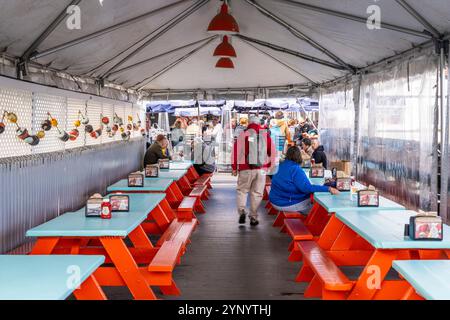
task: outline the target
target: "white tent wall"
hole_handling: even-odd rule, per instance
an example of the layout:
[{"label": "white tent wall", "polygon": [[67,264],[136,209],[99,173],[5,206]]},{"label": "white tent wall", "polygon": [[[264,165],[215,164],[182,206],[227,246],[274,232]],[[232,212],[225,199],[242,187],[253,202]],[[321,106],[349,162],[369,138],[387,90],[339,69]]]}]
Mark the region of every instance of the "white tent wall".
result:
[{"label": "white tent wall", "polygon": [[369,73],[362,75],[359,99],[359,104],[353,110],[353,97],[352,93],[353,87],[347,83],[321,89],[320,103],[321,107],[320,122],[322,142],[327,146],[331,159],[351,160],[352,141],[357,137],[354,148],[357,160],[354,172],[359,180],[374,185],[391,198],[410,207],[429,211],[437,209],[436,191],[437,187],[435,158],[433,158],[436,149],[434,144],[436,96],[438,65],[439,58],[429,50],[416,57],[409,57],[400,60],[388,67],[384,66],[381,70],[373,70]]}]

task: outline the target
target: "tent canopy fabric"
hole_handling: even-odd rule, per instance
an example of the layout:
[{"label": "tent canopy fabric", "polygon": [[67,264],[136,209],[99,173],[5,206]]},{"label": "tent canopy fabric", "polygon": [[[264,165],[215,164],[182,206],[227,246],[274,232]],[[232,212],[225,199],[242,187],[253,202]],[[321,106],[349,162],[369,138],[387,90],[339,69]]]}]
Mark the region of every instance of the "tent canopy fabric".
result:
[{"label": "tent canopy fabric", "polygon": [[[430,34],[446,35],[450,30],[448,0],[399,0],[393,1],[353,0],[229,0],[231,13],[238,22],[241,32],[239,36],[233,36],[230,41],[236,50],[235,69],[226,70],[215,68],[217,60],[212,53],[221,40],[206,32],[208,24],[219,10],[220,2],[204,0],[132,0],[74,1],[39,0],[0,1],[0,50],[13,57],[22,58],[28,54],[31,61],[76,75],[109,80],[128,88],[151,90],[169,90],[258,87],[311,84],[326,82],[350,73],[349,68],[362,68],[429,41]],[[69,29],[67,16],[49,32],[45,31],[71,2],[78,3],[80,10],[80,29]],[[383,25],[383,29],[371,29],[364,21],[376,10],[380,10]],[[325,12],[311,6],[360,17],[360,21],[351,20]],[[414,9],[429,24],[421,22],[400,4],[405,3]],[[109,28],[152,11],[156,12],[118,27]],[[170,23],[191,9],[192,13],[170,27]],[[265,9],[272,17],[263,13]],[[312,61],[304,56],[316,58]]]},{"label": "tent canopy fabric", "polygon": [[[153,101],[146,104],[146,108],[147,112],[158,113],[162,112],[175,113],[175,115],[188,116],[197,116],[197,100],[171,100],[169,101]],[[221,108],[226,104],[225,100],[212,101],[208,101],[198,101],[198,106],[199,104],[201,114],[208,114],[221,115]],[[179,113],[182,112],[183,114]]]}]

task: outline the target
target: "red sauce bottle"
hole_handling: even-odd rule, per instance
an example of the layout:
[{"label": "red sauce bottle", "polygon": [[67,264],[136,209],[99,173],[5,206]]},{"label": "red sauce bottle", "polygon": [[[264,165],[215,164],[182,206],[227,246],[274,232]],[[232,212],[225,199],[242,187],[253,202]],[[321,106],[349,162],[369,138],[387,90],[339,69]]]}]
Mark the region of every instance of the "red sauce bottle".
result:
[{"label": "red sauce bottle", "polygon": [[109,198],[104,198],[102,203],[101,206],[101,218],[104,219],[111,219],[112,215],[112,206],[110,202]]}]

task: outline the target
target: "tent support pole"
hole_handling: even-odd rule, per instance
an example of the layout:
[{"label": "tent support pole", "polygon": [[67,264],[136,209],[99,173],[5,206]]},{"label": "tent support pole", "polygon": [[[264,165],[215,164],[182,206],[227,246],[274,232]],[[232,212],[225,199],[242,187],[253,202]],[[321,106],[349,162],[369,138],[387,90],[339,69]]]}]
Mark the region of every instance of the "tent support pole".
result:
[{"label": "tent support pole", "polygon": [[[284,2],[303,8],[309,10],[329,15],[349,20],[362,23],[367,25],[367,18],[349,14],[343,12],[335,11],[330,9],[319,7],[312,5],[291,0],[284,0]],[[404,27],[383,22],[381,22],[381,28],[399,32],[425,38],[432,38],[428,33]]]},{"label": "tent support pole", "polygon": [[421,15],[410,5],[405,1],[407,0],[396,0],[397,3],[402,7],[412,16],[420,23],[425,27],[427,31],[431,33],[435,38],[439,38],[442,36],[441,35],[437,29],[435,28]]},{"label": "tent support pole", "polygon": [[293,50],[276,45],[271,43],[241,35],[235,35],[240,39],[267,47],[276,51],[286,53],[308,61],[313,62],[332,68],[339,70],[346,70],[344,67],[338,64],[331,63],[331,62],[313,57]]},{"label": "tent support pole", "polygon": [[339,64],[352,73],[355,73],[356,68],[348,64],[341,59],[333,53],[294,27],[286,22],[284,20],[270,12],[270,11],[263,7],[254,0],[246,0],[246,2],[253,6],[264,15],[268,17],[288,30],[295,36],[300,39],[306,42],[332,59]]},{"label": "tent support pole", "polygon": [[114,71],[145,48],[163,35],[181,22],[204,5],[210,1],[208,0],[200,0],[185,11],[174,20],[169,23],[169,24],[156,34],[149,39],[118,62],[106,71],[100,78],[106,78]]},{"label": "tent support pole", "polygon": [[27,49],[23,54],[20,59],[22,61],[27,61],[31,58],[30,57],[44,40],[49,36],[68,15],[67,10],[68,7],[77,5],[83,0],[72,0],[68,6],[64,8],[64,9],[39,36]]},{"label": "tent support pole", "polygon": [[156,9],[138,16],[116,24],[94,32],[67,42],[63,43],[51,48],[45,50],[38,53],[31,54],[30,59],[37,59],[48,55],[54,53],[58,52],[65,49],[79,44],[95,38],[105,34],[127,26],[132,24],[173,7],[174,7],[188,0],[181,0],[170,4]]},{"label": "tent support pole", "polygon": [[[447,101],[445,101],[444,83],[445,78],[444,71],[446,61],[445,58],[445,50],[442,45],[440,53],[440,91],[441,113],[442,117],[441,118],[441,174],[440,197],[440,206],[439,211],[441,216],[446,224],[448,221],[448,189],[449,169],[449,165],[448,161],[449,157],[449,132],[450,110],[450,97],[447,95]],[[448,82],[449,86],[449,93],[450,91],[450,82]]]}]

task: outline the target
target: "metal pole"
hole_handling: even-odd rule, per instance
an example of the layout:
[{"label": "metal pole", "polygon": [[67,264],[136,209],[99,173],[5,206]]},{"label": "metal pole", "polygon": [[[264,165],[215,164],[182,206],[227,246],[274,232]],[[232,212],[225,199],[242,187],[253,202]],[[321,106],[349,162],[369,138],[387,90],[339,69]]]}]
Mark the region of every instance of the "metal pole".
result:
[{"label": "metal pole", "polygon": [[[289,0],[285,0],[283,1],[293,5],[313,11],[333,16],[349,20],[366,24],[367,22],[367,18],[349,14],[342,12],[336,11],[329,9],[315,6],[295,1]],[[381,22],[381,26],[383,29],[387,29],[399,32],[416,36],[421,37],[428,38],[432,37],[428,33],[404,27],[383,22]]]},{"label": "metal pole", "polygon": [[77,5],[83,0],[72,0],[70,4],[66,7],[64,9],[57,17],[40,35],[27,49],[23,54],[21,57],[22,62],[23,61],[27,61],[34,52],[38,47],[56,28],[66,17],[68,15],[67,10],[68,7],[73,5]]},{"label": "metal pole", "polygon": [[171,4],[161,7],[157,9],[119,23],[105,28],[84,36],[75,39],[45,50],[41,52],[32,54],[29,59],[37,59],[62,50],[76,45],[95,38],[105,34],[127,26],[147,18],[155,14],[159,13],[168,9],[176,6],[189,0],[181,0]]},{"label": "metal pole", "polygon": [[119,73],[129,70],[147,63],[158,58],[162,57],[167,55],[181,50],[200,43],[209,40],[213,38],[216,38],[216,36],[212,36],[207,38],[190,43],[176,48],[157,55],[141,61],[123,68],[122,68],[110,73],[110,76]]},{"label": "metal pole", "polygon": [[[441,180],[440,203],[440,214],[443,219],[447,224],[448,221],[448,196],[449,162],[448,164],[449,156],[449,131],[450,109],[450,99],[447,94],[447,103],[444,107],[445,99],[444,94],[444,82],[445,52],[443,46],[441,49],[441,61],[440,65],[441,79],[441,108],[444,109],[445,107],[444,116],[442,122],[443,140],[441,140]],[[450,82],[448,82],[449,88],[450,93]],[[449,62],[450,65],[450,59]]]},{"label": "metal pole", "polygon": [[332,68],[340,70],[347,70],[342,65],[333,63],[328,61],[317,58],[286,48],[267,42],[242,35],[235,35],[240,39],[267,47],[274,50],[292,55],[307,61],[313,62]]},{"label": "metal pole", "polygon": [[122,65],[141,51],[153,42],[175,26],[200,8],[210,0],[201,0],[197,2],[180,16],[155,35],[149,39],[136,49],[134,50],[105,72],[100,78],[107,78],[110,74],[112,72]]},{"label": "metal pole", "polygon": [[344,67],[348,70],[353,73],[355,72],[356,68],[348,64],[341,59],[330,51],[317,42],[312,39],[297,29],[283,20],[279,17],[275,15],[265,8],[260,5],[254,0],[246,0],[246,2],[250,4],[259,10],[263,14],[284,27],[288,30],[295,36],[300,39],[306,42],[332,59]]},{"label": "metal pole", "polygon": [[396,0],[397,3],[401,6],[411,15],[419,22],[436,38],[440,38],[441,36],[440,32],[435,28],[421,15],[410,5],[404,0]]}]

